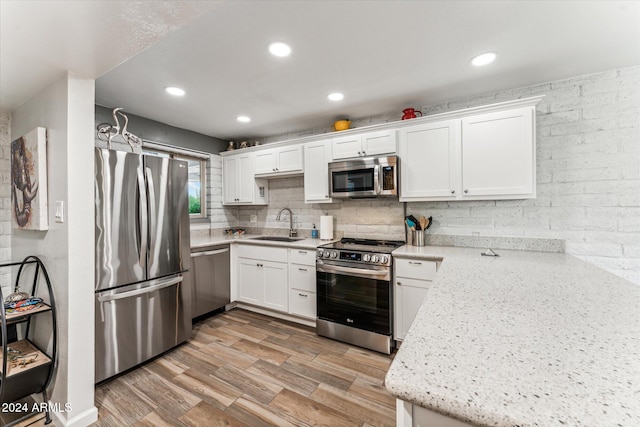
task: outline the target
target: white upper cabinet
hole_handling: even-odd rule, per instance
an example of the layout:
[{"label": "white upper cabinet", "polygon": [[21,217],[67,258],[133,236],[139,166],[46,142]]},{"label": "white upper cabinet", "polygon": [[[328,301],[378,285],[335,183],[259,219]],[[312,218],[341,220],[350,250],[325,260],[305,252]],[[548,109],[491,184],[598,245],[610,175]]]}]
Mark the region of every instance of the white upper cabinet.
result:
[{"label": "white upper cabinet", "polygon": [[252,153],[244,153],[223,158],[223,202],[225,205],[236,204],[268,204],[268,187],[266,182],[254,179],[254,157]]},{"label": "white upper cabinet", "polygon": [[224,204],[267,204],[268,178],[304,174],[305,203],[331,203],[329,188],[328,164],[333,161],[366,157],[399,154],[399,201],[431,201],[524,199],[536,197],[536,167],[535,108],[544,96],[532,97],[438,114],[410,120],[376,125],[358,130],[351,130],[327,136],[317,136],[275,143],[273,147],[257,147],[241,153],[223,153],[223,174]]},{"label": "white upper cabinet", "polygon": [[395,154],[397,149],[396,129],[382,131],[351,135],[333,138],[332,143],[332,156],[333,160],[370,156],[384,154]]},{"label": "white upper cabinet", "polygon": [[266,148],[255,152],[255,176],[278,176],[292,174],[298,174],[303,172],[303,144],[287,146],[276,148]]},{"label": "white upper cabinet", "polygon": [[391,130],[387,130],[383,131],[366,133],[362,135],[362,156],[368,156],[384,154],[395,154],[397,151],[397,133],[395,129]]},{"label": "white upper cabinet", "polygon": [[459,165],[460,125],[458,120],[445,121],[414,126],[401,129],[399,133],[399,154],[401,159],[400,170],[400,179],[401,201],[422,200],[426,198],[431,198],[440,200],[455,199],[458,187]]},{"label": "white upper cabinet", "polygon": [[329,187],[328,164],[331,159],[331,140],[323,140],[307,143],[304,148],[304,191],[306,203],[331,203],[332,199],[329,196]]},{"label": "white upper cabinet", "polygon": [[462,119],[462,189],[464,198],[515,196],[526,198],[535,197],[535,150],[533,126],[534,109],[530,107],[506,111],[478,115]]},{"label": "white upper cabinet", "polygon": [[[400,201],[475,200],[491,200],[536,198],[535,143],[535,105],[540,101],[539,97],[526,100],[520,100],[486,107],[484,114],[481,107],[475,108],[470,112],[465,111],[439,115],[444,120],[436,121],[437,116],[427,123],[404,127],[399,130],[400,183]],[[515,103],[515,108],[508,108]]]},{"label": "white upper cabinet", "polygon": [[255,175],[258,175],[268,173],[274,173],[276,170],[277,159],[276,158],[276,149],[263,149],[255,153]]},{"label": "white upper cabinet", "polygon": [[332,141],[332,158],[335,160],[340,159],[357,157],[361,156],[362,150],[361,135],[351,135],[344,137],[334,138]]}]

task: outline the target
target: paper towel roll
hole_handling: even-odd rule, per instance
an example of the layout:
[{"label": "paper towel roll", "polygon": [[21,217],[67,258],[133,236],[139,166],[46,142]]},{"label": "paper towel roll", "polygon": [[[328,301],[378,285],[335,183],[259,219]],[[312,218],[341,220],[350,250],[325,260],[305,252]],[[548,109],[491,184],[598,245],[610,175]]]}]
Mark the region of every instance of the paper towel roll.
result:
[{"label": "paper towel roll", "polygon": [[330,215],[326,216],[320,216],[320,238],[323,240],[333,240],[333,216]]}]

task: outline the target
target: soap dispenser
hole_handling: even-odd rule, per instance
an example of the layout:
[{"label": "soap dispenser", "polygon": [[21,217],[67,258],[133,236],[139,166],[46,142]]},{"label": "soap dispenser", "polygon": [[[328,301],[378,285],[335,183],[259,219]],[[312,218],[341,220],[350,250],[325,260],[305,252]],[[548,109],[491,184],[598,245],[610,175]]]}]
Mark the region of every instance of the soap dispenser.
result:
[{"label": "soap dispenser", "polygon": [[319,237],[318,233],[318,229],[317,231],[315,224],[313,224],[313,227],[311,231],[311,237],[313,238],[317,238]]}]

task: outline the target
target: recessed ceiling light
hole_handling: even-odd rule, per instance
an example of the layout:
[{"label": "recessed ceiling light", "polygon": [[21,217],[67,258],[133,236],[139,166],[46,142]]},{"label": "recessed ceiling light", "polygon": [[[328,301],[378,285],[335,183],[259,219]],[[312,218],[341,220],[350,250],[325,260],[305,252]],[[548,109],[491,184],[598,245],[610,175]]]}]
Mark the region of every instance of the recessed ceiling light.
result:
[{"label": "recessed ceiling light", "polygon": [[329,100],[334,101],[339,101],[344,99],[344,95],[343,94],[338,92],[333,92],[335,93],[330,93],[327,97]]},{"label": "recessed ceiling light", "polygon": [[291,51],[291,47],[288,45],[284,43],[280,42],[274,42],[276,43],[272,43],[269,47],[269,50],[272,55],[280,57],[285,57],[290,55]]},{"label": "recessed ceiling light", "polygon": [[165,91],[169,94],[173,95],[174,96],[183,96],[185,95],[185,91],[182,89],[177,87],[167,86],[169,87],[165,87]]},{"label": "recessed ceiling light", "polygon": [[491,63],[495,60],[497,56],[497,52],[488,52],[477,55],[470,60],[471,64],[475,66],[482,66],[487,65]]},{"label": "recessed ceiling light", "polygon": [[251,121],[250,117],[242,115],[236,117],[237,121],[244,123],[247,123]]}]

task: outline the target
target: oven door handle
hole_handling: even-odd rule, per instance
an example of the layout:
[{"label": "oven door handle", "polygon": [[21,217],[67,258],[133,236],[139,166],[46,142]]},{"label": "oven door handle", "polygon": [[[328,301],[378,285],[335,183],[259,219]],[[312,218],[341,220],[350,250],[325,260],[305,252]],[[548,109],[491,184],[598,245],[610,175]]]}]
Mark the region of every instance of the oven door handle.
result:
[{"label": "oven door handle", "polygon": [[373,270],[363,269],[351,267],[345,267],[333,265],[324,264],[315,266],[318,272],[331,273],[345,273],[352,276],[366,278],[376,278],[380,280],[389,280],[390,278],[389,271]]}]

